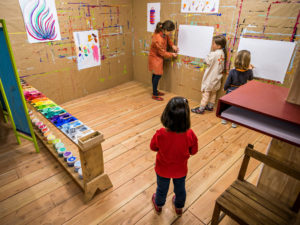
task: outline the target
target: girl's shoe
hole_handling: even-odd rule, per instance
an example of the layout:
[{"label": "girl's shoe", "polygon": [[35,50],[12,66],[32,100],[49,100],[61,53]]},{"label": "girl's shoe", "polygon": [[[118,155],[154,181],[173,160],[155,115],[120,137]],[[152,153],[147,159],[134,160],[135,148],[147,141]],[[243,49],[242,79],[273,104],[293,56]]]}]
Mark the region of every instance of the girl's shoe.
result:
[{"label": "girl's shoe", "polygon": [[222,118],[221,123],[225,125],[226,123],[227,125],[227,121],[223,119]]},{"label": "girl's shoe", "polygon": [[174,208],[176,213],[178,216],[182,216],[183,212],[183,209],[181,208],[176,208],[175,203],[175,197],[176,199],[175,194],[172,199],[172,204]]},{"label": "girl's shoe", "polygon": [[197,108],[191,109],[191,112],[198,114],[203,114],[205,110],[206,109],[202,109],[199,107],[195,107]]},{"label": "girl's shoe", "polygon": [[166,95],[162,92],[159,91],[157,92],[158,96],[162,96]]},{"label": "girl's shoe", "polygon": [[238,125],[234,123],[233,122],[231,127],[234,128],[238,127],[236,126]]},{"label": "girl's shoe", "polygon": [[162,210],[162,207],[157,206],[155,202],[156,193],[155,195],[155,192],[152,196],[152,201],[154,208],[156,212],[156,213],[160,214]]},{"label": "girl's shoe", "polygon": [[152,98],[153,99],[159,101],[163,101],[163,98],[158,96],[153,95]]},{"label": "girl's shoe", "polygon": [[209,107],[207,104],[205,107],[205,110],[209,111],[213,111],[213,107]]}]

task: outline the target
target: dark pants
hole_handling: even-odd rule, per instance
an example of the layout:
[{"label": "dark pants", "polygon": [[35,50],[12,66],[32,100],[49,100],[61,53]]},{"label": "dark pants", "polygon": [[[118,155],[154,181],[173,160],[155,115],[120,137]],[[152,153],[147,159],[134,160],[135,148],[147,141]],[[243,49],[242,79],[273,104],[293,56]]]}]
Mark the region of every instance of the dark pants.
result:
[{"label": "dark pants", "polygon": [[[155,204],[156,202],[157,206],[162,207],[165,203],[169,187],[170,181],[171,178],[166,178],[162,177],[157,174],[157,186]],[[185,181],[186,177],[181,177],[183,178],[173,178],[174,189],[175,197],[176,195],[175,202],[175,207],[178,208],[183,208],[185,203],[186,198]]]},{"label": "dark pants", "polygon": [[159,81],[161,77],[161,75],[152,74],[152,81],[153,91],[153,95],[158,96],[158,92],[157,89]]}]

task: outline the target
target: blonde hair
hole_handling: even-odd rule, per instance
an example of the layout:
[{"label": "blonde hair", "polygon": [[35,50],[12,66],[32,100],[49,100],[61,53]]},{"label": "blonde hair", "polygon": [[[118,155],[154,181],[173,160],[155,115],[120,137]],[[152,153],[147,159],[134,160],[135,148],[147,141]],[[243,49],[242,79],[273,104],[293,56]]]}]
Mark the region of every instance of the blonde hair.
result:
[{"label": "blonde hair", "polygon": [[248,70],[249,68],[251,57],[250,51],[246,50],[242,50],[240,51],[239,51],[235,59],[234,64],[236,69],[244,70]]}]

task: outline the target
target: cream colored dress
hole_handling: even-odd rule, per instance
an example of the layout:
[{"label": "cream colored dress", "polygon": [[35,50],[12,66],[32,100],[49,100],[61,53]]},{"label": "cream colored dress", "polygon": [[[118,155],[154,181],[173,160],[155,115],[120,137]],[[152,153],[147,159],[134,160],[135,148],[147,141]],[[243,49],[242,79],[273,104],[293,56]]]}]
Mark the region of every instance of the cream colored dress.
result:
[{"label": "cream colored dress", "polygon": [[224,53],[222,49],[218,49],[218,50],[212,52],[206,57],[205,62],[208,66],[205,71],[202,81],[201,90],[202,92],[207,91],[216,91],[220,89],[221,85],[221,80],[223,75],[222,72],[224,69]]}]

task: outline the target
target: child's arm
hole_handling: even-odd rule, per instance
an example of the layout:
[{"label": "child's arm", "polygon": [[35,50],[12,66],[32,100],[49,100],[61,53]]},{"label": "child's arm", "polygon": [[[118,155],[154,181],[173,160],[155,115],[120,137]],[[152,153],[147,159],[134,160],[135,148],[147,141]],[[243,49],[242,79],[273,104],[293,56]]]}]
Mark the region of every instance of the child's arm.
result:
[{"label": "child's arm", "polygon": [[154,44],[157,50],[158,50],[158,54],[163,57],[166,58],[176,57],[178,55],[175,53],[167,52],[163,47],[162,43],[159,43],[161,42],[157,40],[157,41],[154,42]]},{"label": "child's arm", "polygon": [[224,89],[225,91],[229,88],[232,83],[232,72],[233,74],[232,69],[229,73],[229,74],[224,85]]},{"label": "child's arm", "polygon": [[208,65],[211,65],[213,61],[215,56],[214,52],[210,52],[204,60],[204,63]]},{"label": "child's arm", "polygon": [[157,143],[158,145],[157,140],[157,134],[158,136],[157,131],[152,138],[151,142],[150,143],[150,149],[154,151],[158,151],[159,149]]},{"label": "child's arm", "polygon": [[167,40],[169,47],[170,45],[172,49],[177,53],[178,51],[178,47],[175,45],[174,44],[170,38],[171,37],[167,36]]},{"label": "child's arm", "polygon": [[191,146],[189,147],[189,151],[190,155],[195,155],[198,151],[198,139],[194,132],[191,130]]}]

